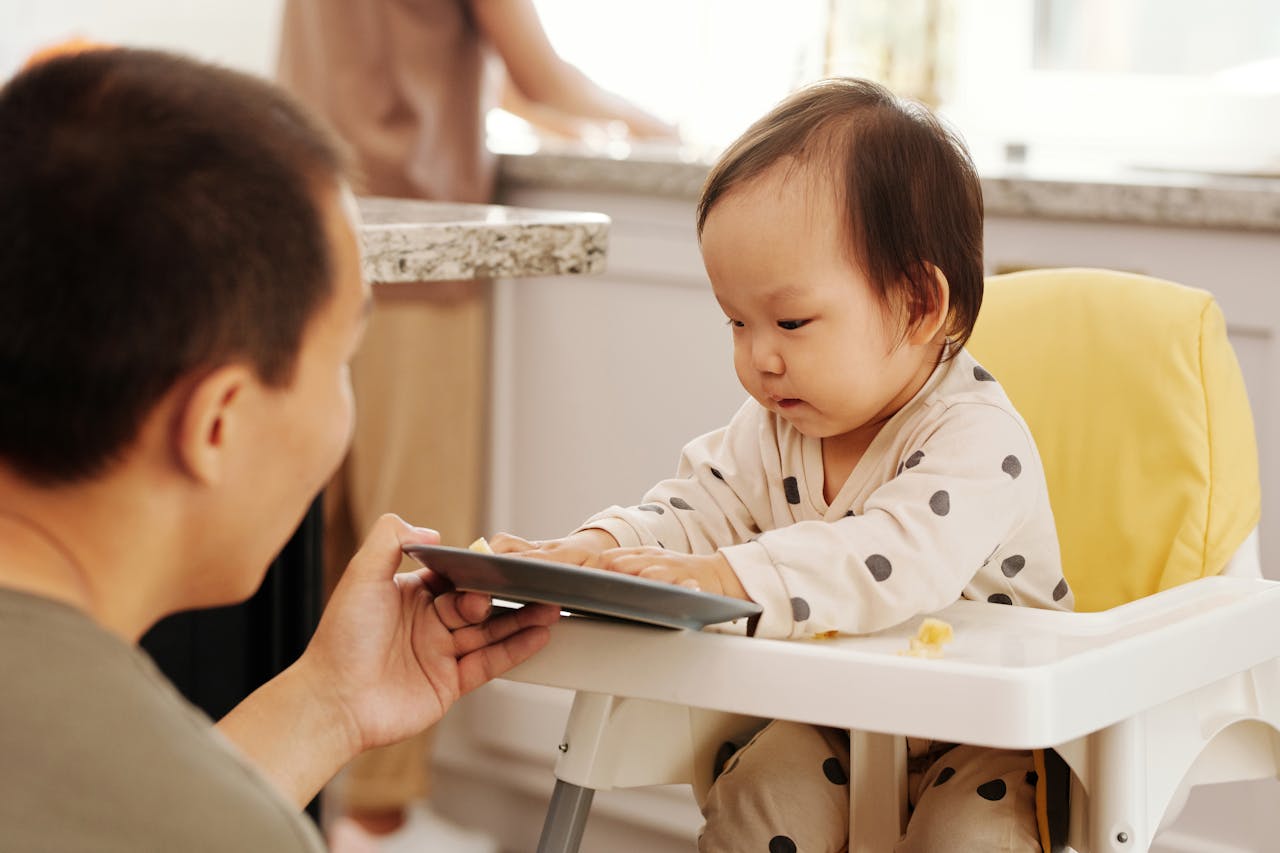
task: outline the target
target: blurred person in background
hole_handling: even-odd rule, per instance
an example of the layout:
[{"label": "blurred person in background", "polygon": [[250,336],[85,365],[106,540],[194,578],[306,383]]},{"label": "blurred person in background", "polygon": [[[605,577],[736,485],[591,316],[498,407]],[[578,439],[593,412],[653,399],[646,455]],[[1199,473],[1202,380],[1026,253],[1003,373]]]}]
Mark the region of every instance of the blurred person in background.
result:
[{"label": "blurred person in background", "polygon": [[[497,157],[485,147],[485,114],[498,105],[557,136],[584,139],[599,137],[677,140],[674,128],[601,87],[556,54],[531,0],[285,0],[278,80],[326,119],[353,148],[364,194],[470,203],[492,202]],[[444,543],[463,547],[481,533],[485,463],[490,285],[485,281],[379,285],[365,342],[351,369],[361,414],[350,453],[325,495],[326,565],[330,574],[346,565],[355,547],[355,535],[385,511],[432,521]],[[427,809],[429,735],[424,735],[363,755],[348,768],[334,798],[346,817],[333,823],[332,842],[337,849],[419,849],[425,844],[460,853],[497,851],[495,841],[447,823]]]}]

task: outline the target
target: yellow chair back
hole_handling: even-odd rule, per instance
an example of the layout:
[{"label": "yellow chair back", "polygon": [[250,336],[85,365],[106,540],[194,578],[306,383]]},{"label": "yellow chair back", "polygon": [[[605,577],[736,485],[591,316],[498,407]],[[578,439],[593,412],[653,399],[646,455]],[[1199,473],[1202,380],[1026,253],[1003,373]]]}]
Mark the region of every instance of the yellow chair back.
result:
[{"label": "yellow chair back", "polygon": [[983,307],[968,349],[1001,383],[1031,428],[1044,463],[1066,576],[1082,611],[1102,610],[1201,577],[1218,574],[1259,520],[1260,489],[1253,423],[1242,375],[1228,340],[1222,313],[1210,293],[1149,277],[1094,269],[1060,269],[1022,272],[988,278]]}]

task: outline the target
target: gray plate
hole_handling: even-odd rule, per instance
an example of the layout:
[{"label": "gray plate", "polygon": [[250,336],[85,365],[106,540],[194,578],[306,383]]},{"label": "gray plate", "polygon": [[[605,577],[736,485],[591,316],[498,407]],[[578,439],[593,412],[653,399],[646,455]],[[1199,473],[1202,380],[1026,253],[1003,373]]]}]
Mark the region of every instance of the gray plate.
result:
[{"label": "gray plate", "polygon": [[552,604],[571,612],[617,618],[673,628],[700,629],[705,626],[760,614],[760,606],[752,602],[691,590],[669,584],[616,573],[509,555],[490,555],[464,549],[440,546],[410,545],[403,550],[414,559],[450,581],[457,589],[485,593],[501,599]]}]

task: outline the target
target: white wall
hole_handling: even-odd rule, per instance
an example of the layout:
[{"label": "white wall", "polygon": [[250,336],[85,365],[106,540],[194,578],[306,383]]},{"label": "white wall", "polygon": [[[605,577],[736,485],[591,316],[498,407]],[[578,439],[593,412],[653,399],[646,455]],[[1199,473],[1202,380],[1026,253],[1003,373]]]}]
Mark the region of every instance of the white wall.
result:
[{"label": "white wall", "polygon": [[175,50],[263,75],[272,75],[275,62],[282,0],[94,0],[3,0],[0,4],[0,80],[12,75],[34,50],[74,36],[119,45],[161,48]]}]

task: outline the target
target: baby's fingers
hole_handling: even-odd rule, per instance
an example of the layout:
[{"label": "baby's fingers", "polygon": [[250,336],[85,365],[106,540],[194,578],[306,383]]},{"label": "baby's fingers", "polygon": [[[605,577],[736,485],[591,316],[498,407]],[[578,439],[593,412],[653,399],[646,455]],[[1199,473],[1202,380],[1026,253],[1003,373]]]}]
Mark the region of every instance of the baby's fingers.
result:
[{"label": "baby's fingers", "polygon": [[514,535],[506,533],[498,533],[489,540],[489,545],[494,552],[499,554],[506,553],[518,553],[533,550],[538,547],[535,543]]},{"label": "baby's fingers", "polygon": [[603,569],[630,574],[638,574],[647,567],[656,565],[667,552],[662,549],[651,547],[633,547],[631,548],[617,548],[606,550],[599,555],[598,566]]},{"label": "baby's fingers", "polygon": [[638,552],[614,556],[604,568],[616,572],[667,583],[684,585],[684,581],[693,580],[683,568],[664,561],[659,550],[655,555],[656,549],[627,549]]},{"label": "baby's fingers", "polygon": [[688,572],[663,565],[650,565],[635,574],[641,578],[676,585],[684,586],[686,581],[692,582],[696,585],[696,581],[690,577]]},{"label": "baby's fingers", "polygon": [[637,575],[646,568],[654,563],[650,560],[636,556],[615,556],[606,558],[602,554],[597,568],[613,572],[633,575]]}]

